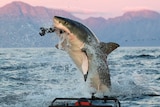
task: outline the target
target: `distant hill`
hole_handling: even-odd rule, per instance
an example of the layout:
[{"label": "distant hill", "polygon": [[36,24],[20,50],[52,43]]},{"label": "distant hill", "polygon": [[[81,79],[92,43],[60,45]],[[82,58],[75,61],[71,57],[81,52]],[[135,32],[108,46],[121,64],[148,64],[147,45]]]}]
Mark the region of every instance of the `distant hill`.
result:
[{"label": "distant hill", "polygon": [[[37,6],[35,7],[22,2],[13,2],[9,4],[8,4],[3,7],[0,8],[0,27],[1,31],[0,36],[0,46],[1,48],[10,47],[53,47],[55,44],[53,39],[51,38],[54,36],[50,36],[40,37],[39,34],[39,29],[41,26],[48,27],[52,26],[53,24],[52,20],[55,15],[61,16],[73,19],[81,22],[86,25],[96,34],[99,39],[103,41],[108,42],[110,41],[119,43],[122,46],[160,46],[160,14],[154,11],[149,10],[145,10],[128,12],[118,17],[107,19],[105,19],[101,17],[96,18],[92,17],[88,18],[89,19],[82,20],[74,16],[70,13],[64,10],[52,9]],[[52,35],[54,34],[49,34]]]}]

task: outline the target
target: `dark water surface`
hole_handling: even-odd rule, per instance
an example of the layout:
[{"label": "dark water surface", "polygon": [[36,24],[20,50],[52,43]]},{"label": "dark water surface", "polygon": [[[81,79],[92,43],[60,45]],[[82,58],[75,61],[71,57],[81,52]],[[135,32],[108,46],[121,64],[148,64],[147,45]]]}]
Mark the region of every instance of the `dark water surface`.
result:
[{"label": "dark water surface", "polygon": [[[51,48],[35,48],[31,49],[0,49],[0,107],[45,107],[49,106],[52,100],[56,97],[90,97],[89,93],[85,89],[85,83],[81,74],[76,68],[66,53],[62,51]],[[117,97],[120,101],[123,107],[159,107],[160,105],[160,47],[149,47],[133,48],[129,47],[127,48],[120,48],[115,51],[109,55],[108,60],[111,76],[112,86],[112,90],[111,95]]]}]

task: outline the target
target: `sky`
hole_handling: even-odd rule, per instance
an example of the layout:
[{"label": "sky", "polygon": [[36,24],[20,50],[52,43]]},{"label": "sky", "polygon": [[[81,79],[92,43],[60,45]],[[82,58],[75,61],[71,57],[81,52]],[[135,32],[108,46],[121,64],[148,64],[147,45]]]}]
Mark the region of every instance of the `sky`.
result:
[{"label": "sky", "polygon": [[[147,9],[156,11],[160,13],[160,0],[18,0],[29,4],[33,6],[43,6],[49,8],[58,9],[62,9],[70,12],[74,15],[80,18],[84,19],[92,16],[93,17],[98,17],[111,18],[122,15],[124,13],[128,11],[135,11],[143,9]],[[1,7],[16,0],[0,0],[0,7]]]}]

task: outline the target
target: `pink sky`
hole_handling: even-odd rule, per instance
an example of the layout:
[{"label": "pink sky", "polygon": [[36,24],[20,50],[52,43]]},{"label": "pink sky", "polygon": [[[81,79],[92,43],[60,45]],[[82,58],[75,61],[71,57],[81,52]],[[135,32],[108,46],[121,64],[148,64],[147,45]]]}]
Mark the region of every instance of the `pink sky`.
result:
[{"label": "pink sky", "polygon": [[[101,17],[109,18],[122,15],[125,12],[129,10],[149,9],[156,11],[160,13],[160,0],[33,0],[18,0],[24,2],[25,2],[33,6],[42,6],[50,8],[63,9],[64,9],[71,12],[76,16],[77,16],[81,18],[86,18],[90,16]],[[4,5],[13,1],[16,1],[14,0],[0,0],[0,7],[4,6]]]}]

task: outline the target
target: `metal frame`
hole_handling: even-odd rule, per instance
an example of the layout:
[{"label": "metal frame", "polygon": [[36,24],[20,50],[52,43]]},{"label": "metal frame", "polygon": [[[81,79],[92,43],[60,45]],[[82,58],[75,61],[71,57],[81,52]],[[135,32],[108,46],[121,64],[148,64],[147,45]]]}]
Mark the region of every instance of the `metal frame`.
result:
[{"label": "metal frame", "polygon": [[[94,96],[90,97],[92,98],[56,98],[54,99],[49,107],[121,107],[121,105],[118,99],[113,97],[104,96],[104,98],[98,98]],[[103,105],[98,105],[84,106],[76,106],[73,104],[81,99],[85,99],[89,101],[91,103],[95,101],[103,101]],[[64,103],[60,105],[58,105],[54,104],[58,101],[60,102],[64,101],[66,101],[68,102],[64,104]],[[114,104],[111,105],[108,105],[108,101],[110,101]],[[74,103],[69,103],[69,101],[74,101]],[[115,106],[112,106],[113,105]]]}]

